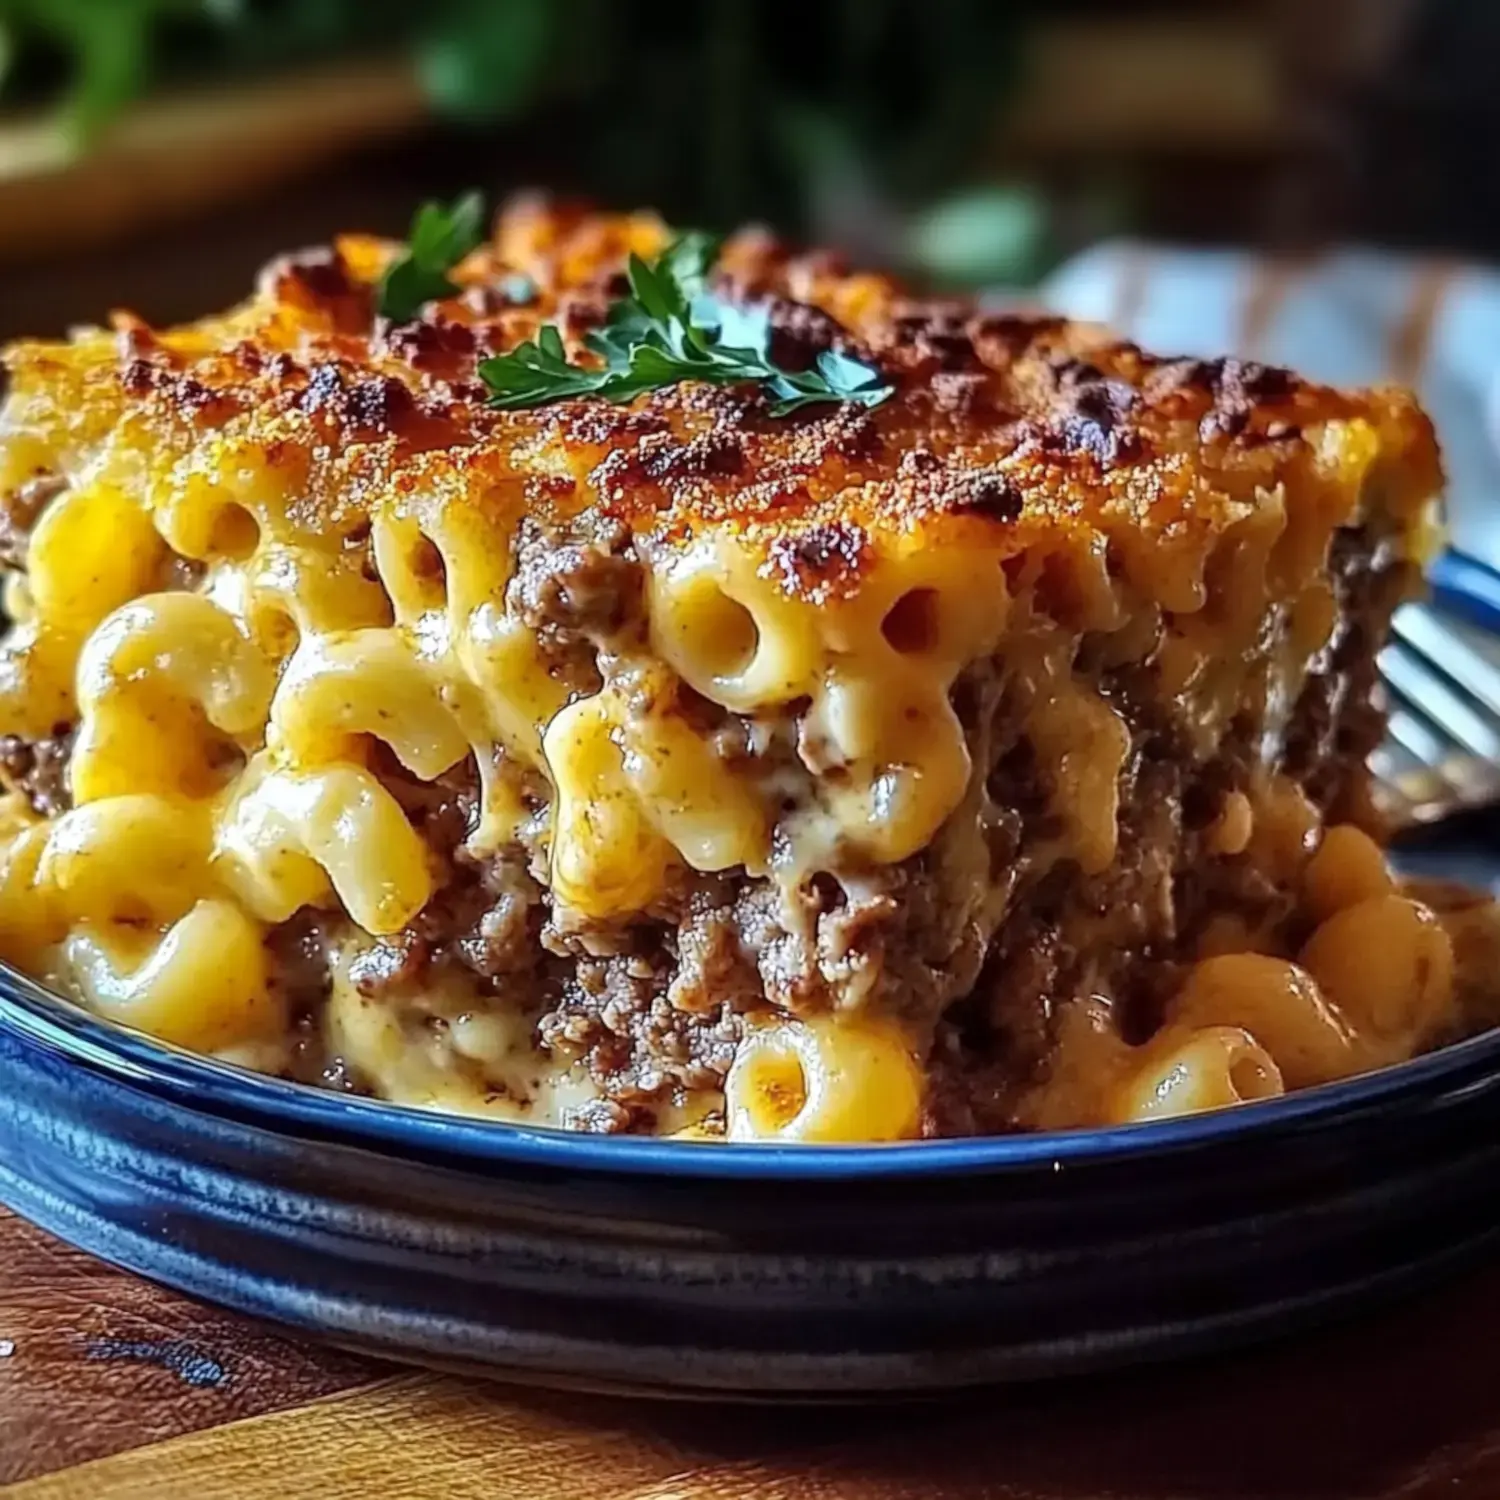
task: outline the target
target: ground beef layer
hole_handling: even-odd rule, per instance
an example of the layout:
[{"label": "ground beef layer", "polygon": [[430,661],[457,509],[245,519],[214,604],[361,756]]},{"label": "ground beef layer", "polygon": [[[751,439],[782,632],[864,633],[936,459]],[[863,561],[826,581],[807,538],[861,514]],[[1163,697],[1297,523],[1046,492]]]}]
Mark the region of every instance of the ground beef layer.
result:
[{"label": "ground beef layer", "polygon": [[[666,1101],[719,1086],[732,1062],[745,1016],[771,1006],[806,1014],[856,1003],[897,1011],[930,1045],[927,1133],[949,1135],[1013,1129],[1016,1099],[1047,1067],[1052,1021],[1062,1001],[1094,992],[1114,1001],[1126,1036],[1144,1039],[1211,923],[1228,917],[1293,951],[1307,932],[1294,895],[1247,852],[1217,848],[1225,800],[1271,772],[1302,786],[1314,810],[1344,819],[1365,806],[1365,760],[1381,731],[1371,700],[1374,651],[1393,607],[1413,586],[1412,566],[1389,559],[1370,536],[1339,536],[1329,561],[1340,616],[1268,757],[1264,716],[1246,707],[1210,756],[1196,753],[1174,705],[1161,699],[1150,658],[1096,674],[1097,689],[1130,727],[1130,747],[1120,774],[1117,852],[1108,869],[1086,875],[1075,859],[1049,857],[1057,836],[1054,790],[1000,656],[971,666],[953,689],[983,793],[954,815],[952,836],[984,843],[983,889],[956,890],[944,857],[950,830],[912,860],[819,873],[800,881],[684,872],[658,909],[629,924],[593,924],[555,908],[546,884],[546,788],[538,785],[532,838],[482,860],[465,851],[479,805],[472,766],[425,786],[388,759],[380,768],[447,873],[441,890],[407,931],[369,947],[354,968],[363,995],[399,1006],[445,972],[461,971],[487,1003],[533,1012],[538,1043],[562,1061],[582,1061],[603,1097],[579,1123],[593,1130],[650,1130]],[[515,598],[564,671],[593,687],[641,623],[642,584],[626,538],[616,535],[562,545],[528,530],[521,540]],[[790,759],[798,737],[794,715],[768,732],[703,703],[704,731]],[[322,978],[315,973],[305,1007],[316,1009]]]}]

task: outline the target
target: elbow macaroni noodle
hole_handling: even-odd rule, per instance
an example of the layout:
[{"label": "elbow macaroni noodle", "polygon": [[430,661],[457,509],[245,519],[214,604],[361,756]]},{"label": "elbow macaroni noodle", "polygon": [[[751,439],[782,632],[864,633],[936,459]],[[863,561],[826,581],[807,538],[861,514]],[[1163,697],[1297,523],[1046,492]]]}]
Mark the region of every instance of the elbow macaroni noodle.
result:
[{"label": "elbow macaroni noodle", "polygon": [[[1076,1126],[1168,1117],[1325,1083],[1405,1057],[1453,1029],[1458,986],[1446,927],[1393,883],[1379,848],[1353,827],[1332,826],[1284,764],[1295,704],[1347,611],[1329,563],[1340,527],[1407,563],[1437,479],[1430,432],[1400,400],[1345,398],[1248,367],[1185,369],[1014,319],[969,318],[905,307],[885,282],[732,252],[770,287],[839,320],[890,365],[891,402],[770,419],[742,393],[689,384],[625,408],[579,403],[518,417],[483,410],[471,360],[569,312],[627,249],[655,256],[666,232],[654,218],[567,225],[519,216],[471,260],[527,270],[538,304],[481,315],[471,297],[400,328],[360,313],[389,249],[351,239],[328,261],[271,271],[258,301],[218,322],[157,334],[123,318],[112,333],[18,349],[0,428],[1,547],[26,542],[3,594],[11,624],[0,666],[0,954],[111,1018],[178,1044],[286,1072],[312,1030],[353,1084],[419,1107],[627,1129],[633,1089],[662,1134],[785,1144],[909,1140],[929,1130],[954,999],[985,1007],[997,1053],[1042,1038],[1036,1063],[1004,1081],[1007,1121]],[[1109,882],[1185,854],[1245,863],[1294,910],[1269,940],[1252,902],[1175,927],[1181,869],[1166,868],[1134,932]],[[1153,846],[1147,761],[1211,770],[1245,709],[1261,710],[1246,776],[1192,824],[1186,784],[1161,783],[1174,837]],[[1163,992],[1115,1009],[1110,975],[1068,957],[1061,910],[1077,893],[1089,942],[1149,959]],[[1028,968],[1039,1016],[1012,1015],[1006,981]],[[67,763],[66,794],[37,793],[44,752]],[[1043,915],[1025,943],[999,939],[1031,900]],[[320,990],[290,981],[311,930]]]},{"label": "elbow macaroni noodle", "polygon": [[244,779],[248,786],[229,803],[219,827],[214,854],[215,874],[255,917],[269,924],[285,921],[304,905],[327,905],[334,895],[358,926],[372,935],[397,932],[417,915],[432,892],[427,850],[392,795],[362,766],[338,765],[309,771],[253,766]]},{"label": "elbow macaroni noodle", "polygon": [[[1007,617],[1004,581],[993,557],[891,556],[853,599],[816,604],[781,593],[723,536],[680,553],[649,576],[649,656],[591,693],[572,693],[551,673],[537,635],[506,607],[510,527],[453,500],[375,515],[372,578],[326,540],[293,528],[282,505],[246,503],[254,475],[243,470],[239,489],[194,474],[151,514],[105,478],[77,486],[45,515],[30,544],[28,576],[10,587],[18,622],[0,666],[0,723],[20,734],[77,710],[71,810],[47,825],[20,818],[0,884],[0,940],[9,956],[56,973],[101,1013],[184,1045],[233,1053],[286,1025],[263,945],[267,932],[305,907],[339,907],[368,935],[400,934],[435,892],[434,857],[368,759],[377,740],[413,777],[430,782],[472,755],[480,773],[482,804],[470,842],[482,850],[508,841],[521,815],[515,777],[540,771],[553,789],[548,877],[555,899],[592,919],[626,918],[651,906],[679,868],[767,873],[778,860],[813,871],[839,846],[887,864],[924,849],[963,796],[971,766],[948,692],[962,665],[995,649]],[[1160,1033],[1143,1049],[1113,1048],[1095,1118],[1127,1121],[1211,1108],[1335,1079],[1404,1055],[1441,1024],[1452,993],[1452,960],[1440,925],[1393,888],[1378,850],[1354,829],[1332,828],[1306,868],[1307,904],[1321,919],[1298,963],[1247,952],[1205,958],[1189,973]],[[806,1017],[751,1025],[724,1086],[730,1140],[899,1140],[917,1134],[924,1076],[910,1037],[877,1020]],[[1115,779],[1129,743],[1119,717],[1039,663],[1032,730],[1065,792],[1069,845],[1086,869],[1105,869],[1114,855]],[[804,699],[804,738],[828,777],[813,805],[792,812],[790,845],[773,849],[770,792],[728,765],[672,703],[685,687],[728,709],[750,713]],[[413,1062],[410,1031],[339,978],[328,1022],[335,1040],[373,1077],[420,1103],[506,1114],[507,1101],[475,1084],[472,1066]],[[167,546],[208,564],[200,592],[150,592]],[[1248,844],[1254,819],[1242,795],[1219,838]],[[1262,837],[1302,838],[1272,806]],[[585,1097],[563,1068],[551,1098]],[[536,1059],[529,1043],[511,1035],[505,1056]]]},{"label": "elbow macaroni noodle", "polygon": [[1218,1109],[1280,1094],[1284,1087],[1283,1075],[1270,1052],[1245,1028],[1234,1026],[1209,1026],[1196,1029],[1167,1028],[1143,1051],[1147,1054],[1113,1098],[1113,1118],[1122,1123]]},{"label": "elbow macaroni noodle", "polygon": [[769,1141],[791,1143],[894,1142],[916,1135],[924,1085],[922,1072],[899,1028],[868,1021],[847,1024],[825,1017],[802,1021],[781,1021],[754,1027],[740,1047],[725,1084],[728,1139],[732,1141]]},{"label": "elbow macaroni noodle", "polygon": [[62,945],[67,969],[80,993],[99,1014],[195,1050],[210,1052],[279,1030],[286,1020],[270,987],[261,927],[230,901],[206,898],[157,936],[115,924],[87,924],[75,929]]},{"label": "elbow macaroni noodle", "polygon": [[[11,585],[18,621],[0,665],[0,728],[29,735],[77,717],[70,773],[73,808],[49,824],[21,817],[0,890],[0,941],[7,956],[50,973],[102,1013],[182,1044],[235,1053],[256,1047],[286,1021],[264,950],[268,933],[304,907],[338,908],[371,937],[401,933],[435,892],[434,855],[369,760],[376,741],[421,782],[474,757],[482,801],[469,844],[478,851],[509,842],[522,815],[517,777],[541,772],[552,791],[548,879],[556,900],[591,918],[627,917],[652,905],[679,869],[766,873],[779,858],[811,871],[837,842],[888,862],[922,849],[962,796],[971,768],[947,691],[964,663],[992,648],[1004,623],[1006,592],[994,557],[893,556],[857,596],[821,606],[783,594],[726,538],[681,554],[650,573],[648,655],[594,693],[572,693],[551,671],[537,635],[506,605],[512,525],[503,488],[490,510],[441,493],[379,510],[371,519],[373,577],[338,539],[296,525],[291,486],[249,451],[224,444],[211,465],[197,459],[139,503],[104,461],[49,508],[29,543],[26,578]],[[730,1084],[732,1135],[794,1139],[897,1138],[914,1133],[921,1071],[895,1035],[811,1021],[756,1031]],[[841,773],[822,798],[799,811],[791,850],[772,850],[775,792],[738,773],[673,705],[685,690],[747,713],[807,699],[809,731]],[[331,1024],[378,1078],[389,1071],[393,1034],[354,1003],[344,982]],[[794,1118],[772,1128],[751,1084],[775,1059],[798,1068],[805,1097]],[[173,553],[204,565],[200,587],[153,592],[160,567]],[[452,1104],[463,1075],[424,1091]]]}]

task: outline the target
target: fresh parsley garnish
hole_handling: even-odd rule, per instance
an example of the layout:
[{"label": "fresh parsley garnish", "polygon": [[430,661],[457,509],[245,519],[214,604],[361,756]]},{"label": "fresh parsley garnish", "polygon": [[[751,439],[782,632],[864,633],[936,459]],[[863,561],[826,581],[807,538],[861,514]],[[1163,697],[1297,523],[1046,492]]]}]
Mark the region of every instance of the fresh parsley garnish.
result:
[{"label": "fresh parsley garnish", "polygon": [[446,207],[436,202],[423,203],[413,218],[405,252],[392,263],[381,280],[377,305],[380,314],[400,324],[412,320],[427,302],[455,295],[459,289],[447,274],[483,241],[484,232],[484,211],[482,195],[472,191]]},{"label": "fresh parsley garnish", "polygon": [[833,350],[822,351],[810,371],[788,371],[771,359],[771,325],[767,308],[735,304],[712,293],[706,282],[719,245],[711,236],[695,233],[680,237],[651,265],[632,253],[627,268],[630,293],[611,305],[603,328],[586,336],[586,347],[603,361],[601,366],[570,365],[561,336],[553,325],[542,328],[535,339],[479,364],[478,373],[490,391],[490,405],[502,409],[524,409],[592,395],[615,403],[686,380],[723,384],[756,381],[773,399],[772,414],[777,417],[819,402],[851,402],[873,408],[893,393],[875,367]]}]

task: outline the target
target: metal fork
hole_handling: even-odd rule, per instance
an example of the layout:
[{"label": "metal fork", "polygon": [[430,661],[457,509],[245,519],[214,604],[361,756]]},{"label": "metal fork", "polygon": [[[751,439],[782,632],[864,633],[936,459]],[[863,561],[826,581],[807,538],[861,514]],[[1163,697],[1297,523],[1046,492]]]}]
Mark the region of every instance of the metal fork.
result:
[{"label": "metal fork", "polygon": [[1391,701],[1387,738],[1371,757],[1378,803],[1398,826],[1425,825],[1500,801],[1500,644],[1487,648],[1485,636],[1423,604],[1409,604],[1396,612],[1391,638],[1378,660]]}]

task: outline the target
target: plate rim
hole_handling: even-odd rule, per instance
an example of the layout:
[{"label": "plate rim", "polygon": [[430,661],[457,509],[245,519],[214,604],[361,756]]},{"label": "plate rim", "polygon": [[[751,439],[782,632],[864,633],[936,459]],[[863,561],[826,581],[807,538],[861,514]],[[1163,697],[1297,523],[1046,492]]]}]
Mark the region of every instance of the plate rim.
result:
[{"label": "plate rim", "polygon": [[696,1142],[630,1135],[608,1136],[479,1117],[348,1095],[259,1073],[238,1064],[202,1055],[93,1014],[9,964],[0,961],[0,1029],[86,1071],[208,1117],[239,1122],[283,1135],[294,1129],[305,1138],[406,1155],[438,1155],[474,1167],[525,1166],[616,1176],[779,1181],[889,1180],[961,1175],[1051,1172],[1277,1138],[1428,1094],[1433,1086],[1478,1071],[1479,1080],[1465,1078],[1465,1091],[1486,1080],[1500,1085],[1500,1026],[1389,1067],[1224,1110],[1107,1127],[893,1143],[839,1145]]}]

